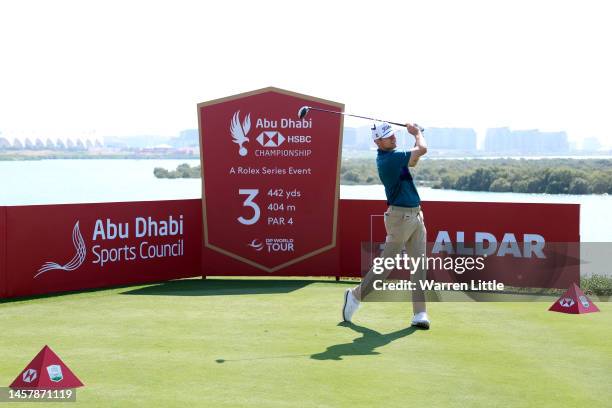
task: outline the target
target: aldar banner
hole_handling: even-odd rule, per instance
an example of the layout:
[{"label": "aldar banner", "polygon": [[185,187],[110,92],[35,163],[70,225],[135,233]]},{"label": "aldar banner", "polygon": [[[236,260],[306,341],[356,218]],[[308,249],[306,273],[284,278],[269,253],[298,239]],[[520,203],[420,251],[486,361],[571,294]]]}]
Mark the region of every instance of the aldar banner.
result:
[{"label": "aldar banner", "polygon": [[[198,108],[202,161],[204,246],[225,258],[227,265],[240,268],[233,260],[268,273],[278,271],[336,247],[336,237],[339,191],[339,170],[343,121],[341,115],[319,113],[300,120],[297,115],[299,108],[305,105],[342,112],[344,105],[275,88],[267,88],[259,90],[199,104]],[[211,261],[223,270],[222,262]],[[219,274],[227,271],[217,270]]]},{"label": "aldar banner", "polygon": [[[441,282],[465,282],[473,279],[496,280],[507,286],[541,288],[565,288],[580,280],[580,245],[579,224],[580,206],[575,204],[460,202],[425,201],[421,203],[427,228],[428,258],[462,258],[483,256],[484,269],[428,268],[428,278]],[[341,244],[341,268],[343,276],[359,276],[368,271],[374,257],[380,256],[386,235],[382,218],[387,203],[379,200],[342,200],[340,240]],[[561,220],[564,222],[551,222],[551,220]]]}]

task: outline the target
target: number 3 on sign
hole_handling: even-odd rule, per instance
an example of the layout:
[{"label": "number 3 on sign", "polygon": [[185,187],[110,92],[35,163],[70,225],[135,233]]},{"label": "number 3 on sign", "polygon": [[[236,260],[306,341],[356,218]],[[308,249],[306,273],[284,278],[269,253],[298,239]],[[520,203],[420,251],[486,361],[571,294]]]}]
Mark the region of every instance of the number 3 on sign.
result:
[{"label": "number 3 on sign", "polygon": [[248,196],[243,203],[243,206],[250,207],[254,210],[254,214],[251,218],[247,219],[241,216],[237,219],[241,224],[248,225],[253,225],[259,220],[260,216],[260,208],[253,200],[257,195],[260,191],[257,189],[239,189],[239,194]]}]

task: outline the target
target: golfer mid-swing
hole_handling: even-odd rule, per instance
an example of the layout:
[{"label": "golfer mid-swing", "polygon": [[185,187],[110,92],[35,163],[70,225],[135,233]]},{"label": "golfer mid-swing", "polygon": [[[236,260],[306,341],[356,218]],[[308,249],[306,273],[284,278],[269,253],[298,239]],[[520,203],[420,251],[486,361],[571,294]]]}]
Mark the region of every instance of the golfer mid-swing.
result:
[{"label": "golfer mid-swing", "polygon": [[[426,249],[426,231],[420,204],[420,199],[408,167],[414,167],[418,161],[427,151],[426,141],[418,127],[407,123],[408,132],[414,136],[416,140],[415,146],[409,151],[396,151],[396,139],[393,129],[387,122],[376,124],[372,128],[372,137],[378,148],[376,160],[379,176],[384,186],[387,199],[388,208],[384,215],[384,220],[387,236],[381,258],[396,257],[404,248],[408,257],[423,257]],[[376,274],[373,266],[356,288],[346,290],[343,308],[343,320],[350,322],[361,301],[373,288],[374,280],[384,280],[391,273],[392,269],[385,269],[381,274]],[[414,316],[412,320],[412,325],[428,329],[430,324],[426,311],[425,297],[417,281],[425,279],[426,268],[420,267],[414,271],[412,281],[417,282],[416,286],[417,290],[413,291],[413,308]]]}]

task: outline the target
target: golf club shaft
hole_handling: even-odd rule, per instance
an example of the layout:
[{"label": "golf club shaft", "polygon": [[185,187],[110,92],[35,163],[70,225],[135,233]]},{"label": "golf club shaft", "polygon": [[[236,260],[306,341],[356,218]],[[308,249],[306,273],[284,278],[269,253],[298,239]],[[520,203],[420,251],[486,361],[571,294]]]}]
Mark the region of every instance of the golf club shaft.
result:
[{"label": "golf club shaft", "polygon": [[[403,127],[408,127],[406,126],[408,125],[390,121],[386,121],[369,117],[351,114],[343,112],[329,110],[320,108],[310,107],[309,108],[310,110],[314,110],[343,115],[354,117],[371,120],[381,122],[387,122],[387,123]],[[415,124],[416,128],[417,126],[421,132],[424,132],[424,128]]]}]

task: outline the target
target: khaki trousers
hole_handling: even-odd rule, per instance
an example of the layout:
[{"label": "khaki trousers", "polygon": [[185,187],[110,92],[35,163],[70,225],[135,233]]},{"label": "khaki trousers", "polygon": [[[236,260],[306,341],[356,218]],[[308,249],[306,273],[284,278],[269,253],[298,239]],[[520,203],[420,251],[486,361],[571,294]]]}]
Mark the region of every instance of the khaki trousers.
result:
[{"label": "khaki trousers", "polygon": [[[420,207],[408,208],[394,206],[390,206],[384,214],[384,221],[387,234],[384,249],[381,256],[383,258],[395,258],[404,248],[408,257],[423,257],[426,252],[426,230],[424,222],[423,214]],[[394,269],[386,269],[380,274],[375,274],[373,266],[365,276],[359,286],[359,292],[362,300],[366,298],[367,294],[373,290],[373,284],[375,280],[385,280]],[[418,283],[419,280],[425,280],[427,272],[426,263],[420,262],[419,266],[411,276],[411,282],[417,282],[417,290],[412,292],[413,296],[413,303],[424,302],[424,294]],[[424,310],[424,303],[422,307]]]}]

